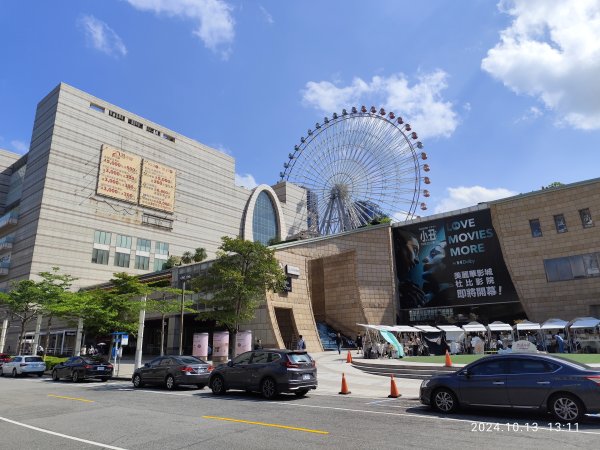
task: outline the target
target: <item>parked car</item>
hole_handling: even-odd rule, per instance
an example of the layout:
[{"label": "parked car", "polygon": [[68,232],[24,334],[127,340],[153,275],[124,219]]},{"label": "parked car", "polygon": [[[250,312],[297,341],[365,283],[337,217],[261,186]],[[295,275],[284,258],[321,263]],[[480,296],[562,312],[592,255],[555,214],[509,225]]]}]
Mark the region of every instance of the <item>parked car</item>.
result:
[{"label": "parked car", "polygon": [[62,378],[68,378],[75,382],[79,382],[87,379],[96,378],[103,382],[111,378],[113,374],[113,366],[101,358],[90,356],[74,356],[65,361],[54,366],[52,373],[52,381],[58,381]]},{"label": "parked car", "polygon": [[272,349],[264,349],[243,353],[227,363],[216,368],[210,376],[209,383],[213,393],[217,395],[222,395],[229,389],[237,389],[260,392],[265,399],[272,399],[280,393],[293,393],[297,396],[301,397],[305,395],[312,389],[316,389],[318,385],[316,363],[306,351],[299,351]]},{"label": "parked car", "polygon": [[213,369],[212,365],[205,361],[193,356],[162,356],[154,359],[143,366],[135,370],[132,377],[132,382],[134,387],[139,388],[147,384],[154,385],[162,385],[171,391],[179,385],[196,385],[199,389],[203,389],[207,385],[210,374]]},{"label": "parked car", "polygon": [[42,377],[46,369],[46,366],[42,358],[38,356],[19,355],[12,357],[9,361],[2,364],[1,370],[0,374],[4,376],[9,374],[16,378],[19,375],[24,375],[33,374]]},{"label": "parked car", "polygon": [[453,373],[435,376],[422,382],[420,390],[420,402],[442,413],[452,413],[462,406],[479,407],[511,408],[517,410],[533,410],[549,413],[561,422],[578,422],[585,413],[600,413],[600,372],[584,364],[577,363],[563,358],[542,354],[512,354],[485,356]]},{"label": "parked car", "polygon": [[2,367],[3,363],[8,362],[11,360],[11,356],[9,354],[5,353],[0,353],[0,368]]}]

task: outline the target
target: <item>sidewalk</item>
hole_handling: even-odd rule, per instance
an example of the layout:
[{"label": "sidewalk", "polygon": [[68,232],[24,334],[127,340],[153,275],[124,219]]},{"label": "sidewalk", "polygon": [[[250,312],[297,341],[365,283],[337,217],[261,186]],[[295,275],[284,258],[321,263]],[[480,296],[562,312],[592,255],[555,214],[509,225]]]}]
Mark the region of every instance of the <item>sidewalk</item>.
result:
[{"label": "sidewalk", "polygon": [[[390,393],[390,377],[368,374],[346,363],[347,349],[340,355],[332,351],[327,352],[311,353],[317,364],[319,386],[315,393],[322,395],[338,395],[341,387],[342,374],[345,374],[346,381],[352,396],[357,396],[369,398],[386,398]],[[402,378],[396,378],[396,384],[399,392],[403,398],[418,400],[421,380]],[[114,379],[125,380],[131,380],[134,369],[134,359],[125,359],[120,362],[119,368],[115,367]],[[402,365],[402,361],[394,360],[381,361],[381,364],[392,365]],[[143,363],[147,362],[157,356],[149,356],[141,358]],[[351,355],[362,360],[362,356],[353,351]],[[442,366],[439,364],[430,364],[434,366]]]}]

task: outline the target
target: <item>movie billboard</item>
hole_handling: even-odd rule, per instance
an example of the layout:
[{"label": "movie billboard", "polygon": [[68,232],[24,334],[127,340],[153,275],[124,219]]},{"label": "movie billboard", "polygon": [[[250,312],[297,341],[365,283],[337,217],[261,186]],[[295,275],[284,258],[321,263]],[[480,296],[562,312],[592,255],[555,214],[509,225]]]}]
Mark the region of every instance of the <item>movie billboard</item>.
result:
[{"label": "movie billboard", "polygon": [[394,248],[399,289],[399,305],[401,309],[459,306],[517,301],[519,300],[504,261],[498,239],[492,225],[489,209],[400,227],[393,228]]}]

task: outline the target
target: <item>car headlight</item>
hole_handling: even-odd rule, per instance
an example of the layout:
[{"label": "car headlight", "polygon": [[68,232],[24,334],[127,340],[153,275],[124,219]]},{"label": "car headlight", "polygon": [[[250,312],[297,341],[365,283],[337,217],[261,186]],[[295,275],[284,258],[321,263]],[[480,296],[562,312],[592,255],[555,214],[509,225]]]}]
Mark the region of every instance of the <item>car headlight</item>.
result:
[{"label": "car headlight", "polygon": [[430,379],[425,379],[427,380],[423,380],[420,387],[423,388],[427,387],[428,385],[431,381]]}]

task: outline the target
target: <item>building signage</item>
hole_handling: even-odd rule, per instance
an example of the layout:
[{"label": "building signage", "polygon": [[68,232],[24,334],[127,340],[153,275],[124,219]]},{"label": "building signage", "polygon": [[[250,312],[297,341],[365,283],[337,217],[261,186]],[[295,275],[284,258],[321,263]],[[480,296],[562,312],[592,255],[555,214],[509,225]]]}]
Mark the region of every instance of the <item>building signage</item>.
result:
[{"label": "building signage", "polygon": [[97,187],[97,194],[132,203],[138,203],[138,192],[140,179],[141,163],[142,159],[135,155],[129,154],[110,146],[103,144],[101,152],[101,157]]},{"label": "building signage", "polygon": [[518,301],[518,297],[504,262],[498,239],[492,225],[489,209],[395,228],[393,232],[394,246],[399,287],[399,303],[401,309],[428,307],[459,306]]},{"label": "building signage", "polygon": [[291,275],[299,276],[300,274],[300,268],[295,266],[287,265],[285,267],[286,274]]},{"label": "building signage", "polygon": [[174,212],[175,190],[176,173],[174,169],[152,161],[144,159],[142,166],[141,185],[139,201],[140,205],[167,212]]}]

